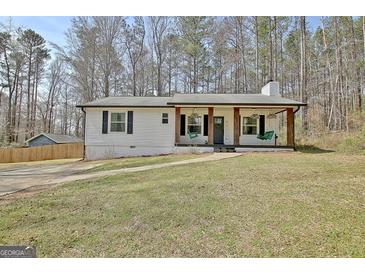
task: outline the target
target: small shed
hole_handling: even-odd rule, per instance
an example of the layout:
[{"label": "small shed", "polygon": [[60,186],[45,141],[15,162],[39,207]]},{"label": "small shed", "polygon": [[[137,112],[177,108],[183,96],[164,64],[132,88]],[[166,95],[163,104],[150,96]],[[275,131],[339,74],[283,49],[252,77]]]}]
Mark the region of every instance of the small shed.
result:
[{"label": "small shed", "polygon": [[27,146],[31,147],[47,145],[62,144],[78,143],[82,143],[84,141],[83,140],[77,137],[72,136],[68,135],[56,134],[45,133],[41,133],[25,141]]}]

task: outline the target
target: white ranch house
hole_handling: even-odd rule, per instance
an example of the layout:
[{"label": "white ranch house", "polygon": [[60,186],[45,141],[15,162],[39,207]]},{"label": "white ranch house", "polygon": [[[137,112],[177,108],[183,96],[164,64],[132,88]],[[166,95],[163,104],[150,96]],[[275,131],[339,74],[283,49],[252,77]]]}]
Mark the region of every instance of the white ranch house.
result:
[{"label": "white ranch house", "polygon": [[[84,129],[85,159],[89,160],[130,156],[139,156],[191,152],[191,151],[210,152],[217,150],[240,151],[254,150],[265,151],[281,149],[294,149],[294,115],[298,109],[307,104],[281,97],[279,93],[279,84],[275,82],[270,82],[262,88],[261,94],[176,94],[171,97],[109,97],[83,104],[78,106],[85,112]],[[279,113],[286,113],[286,144],[278,146],[277,135],[279,131]]]}]

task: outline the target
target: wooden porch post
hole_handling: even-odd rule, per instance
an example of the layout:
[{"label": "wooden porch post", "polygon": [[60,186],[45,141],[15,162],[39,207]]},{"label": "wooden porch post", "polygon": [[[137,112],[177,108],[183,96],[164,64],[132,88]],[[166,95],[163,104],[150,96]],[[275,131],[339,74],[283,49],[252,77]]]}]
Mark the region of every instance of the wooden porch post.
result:
[{"label": "wooden porch post", "polygon": [[240,121],[239,114],[239,110],[241,110],[237,107],[235,107],[233,108],[234,114],[234,145],[239,145],[240,130],[239,119]]},{"label": "wooden porch post", "polygon": [[179,144],[180,138],[180,116],[181,108],[179,107],[175,107],[175,144]]},{"label": "wooden porch post", "polygon": [[213,107],[208,107],[208,143],[209,145],[213,145],[213,119],[214,111]]},{"label": "wooden porch post", "polygon": [[294,115],[293,108],[287,108],[287,146],[295,147],[294,146]]}]

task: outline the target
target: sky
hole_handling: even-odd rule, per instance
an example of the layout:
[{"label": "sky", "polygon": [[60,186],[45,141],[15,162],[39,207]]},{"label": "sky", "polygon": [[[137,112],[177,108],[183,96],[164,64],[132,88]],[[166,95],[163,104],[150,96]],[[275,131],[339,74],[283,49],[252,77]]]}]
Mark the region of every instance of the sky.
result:
[{"label": "sky", "polygon": [[[16,27],[30,28],[45,38],[49,42],[55,43],[61,46],[65,45],[65,32],[71,24],[71,17],[57,16],[11,16],[12,24]],[[0,16],[0,23],[8,23],[10,18],[11,17]]]},{"label": "sky", "polygon": [[[65,37],[64,33],[70,26],[72,17],[60,16],[15,16],[11,17],[12,23],[17,27],[31,28],[45,38],[49,42],[55,43],[61,47],[65,45]],[[307,17],[308,22],[311,29],[314,30],[320,25],[320,17]],[[0,16],[0,23],[5,23],[9,21],[9,17]]]}]

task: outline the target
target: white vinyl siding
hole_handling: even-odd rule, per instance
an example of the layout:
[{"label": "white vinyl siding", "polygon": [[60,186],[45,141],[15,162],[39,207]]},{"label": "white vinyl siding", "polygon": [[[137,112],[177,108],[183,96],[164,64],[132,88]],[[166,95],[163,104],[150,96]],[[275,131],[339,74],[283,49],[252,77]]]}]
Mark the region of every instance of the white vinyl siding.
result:
[{"label": "white vinyl siding", "polygon": [[[86,114],[85,135],[86,159],[92,160],[95,159],[102,159],[133,156],[152,155],[166,154],[174,152],[175,134],[175,120],[171,118],[168,124],[162,124],[161,118],[163,113],[168,113],[170,117],[174,117],[174,108],[86,108]],[[124,132],[110,132],[110,127],[107,134],[102,134],[102,111],[109,111],[109,119],[111,119],[111,113],[125,113],[125,121],[127,121],[128,111],[133,111],[133,134],[126,134],[126,127]],[[109,122],[108,128],[111,123]]]},{"label": "white vinyl siding", "polygon": [[[170,119],[169,124],[162,124],[161,119],[163,113],[168,113],[170,117],[174,116],[174,108],[120,108],[107,109],[99,108],[86,108],[86,120],[85,145],[96,145],[94,146],[106,145],[111,147],[116,146],[128,147],[132,146],[139,147],[173,147],[175,138],[175,126],[174,119]],[[125,113],[126,117],[128,111],[134,111],[133,122],[133,134],[123,134],[112,132],[106,134],[102,134],[102,111],[105,110],[109,111],[111,117],[111,113]],[[125,122],[127,118],[125,117]]]}]

